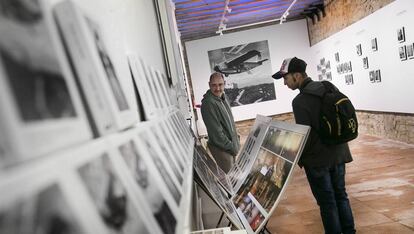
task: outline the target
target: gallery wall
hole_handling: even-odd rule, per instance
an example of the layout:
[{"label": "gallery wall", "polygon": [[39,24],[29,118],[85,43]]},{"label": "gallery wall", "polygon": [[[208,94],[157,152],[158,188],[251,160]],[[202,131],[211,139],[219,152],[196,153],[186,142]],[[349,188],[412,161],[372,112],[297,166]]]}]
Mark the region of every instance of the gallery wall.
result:
[{"label": "gallery wall", "polygon": [[[200,104],[204,93],[209,89],[208,85],[208,81],[211,71],[208,54],[208,51],[249,43],[263,41],[267,41],[270,54],[270,69],[268,76],[270,76],[279,69],[284,58],[296,56],[308,60],[310,59],[308,34],[305,20],[291,22],[244,31],[226,34],[219,36],[192,41],[185,43],[194,95],[195,104]],[[232,110],[236,121],[238,121],[255,118],[256,114],[260,114],[268,116],[292,111],[291,106],[291,101],[297,92],[293,92],[283,85],[283,80],[274,81],[275,86],[276,98],[277,99],[273,100],[233,107]],[[263,65],[269,62],[267,60]]]},{"label": "gallery wall", "polygon": [[[398,0],[390,4],[311,47],[310,51],[312,60],[308,64],[308,73],[317,80],[322,71],[317,69],[318,65],[324,67],[321,60],[325,59],[325,65],[329,61],[331,67],[324,72],[331,72],[332,82],[351,98],[357,110],[414,113],[412,92],[414,71],[413,72],[414,59],[407,58],[400,58],[400,48],[408,52],[407,48],[413,47],[414,39],[414,1],[408,0]],[[338,73],[337,66],[351,61],[352,71]],[[371,82],[369,73],[380,69],[380,80]],[[397,31],[404,27],[405,40],[398,41]],[[353,83],[346,84],[345,76],[349,77],[352,73]],[[372,49],[372,41],[375,37],[377,42],[377,51]],[[361,43],[362,55],[357,55],[357,47]],[[368,59],[368,68],[364,68],[363,58]],[[338,53],[340,61],[335,61],[335,53]]]}]

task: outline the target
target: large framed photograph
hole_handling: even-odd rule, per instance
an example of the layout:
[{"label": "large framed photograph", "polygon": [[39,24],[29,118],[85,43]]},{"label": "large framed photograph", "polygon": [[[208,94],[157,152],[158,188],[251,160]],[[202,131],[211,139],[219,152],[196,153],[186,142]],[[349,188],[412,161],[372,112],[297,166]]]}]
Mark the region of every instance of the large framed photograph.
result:
[{"label": "large framed photograph", "polygon": [[[117,64],[122,64],[126,66],[126,63],[116,63],[114,59],[114,52],[109,50],[107,42],[108,38],[101,29],[99,22],[86,12],[80,10],[74,1],[66,0],[57,4],[54,8],[54,13],[62,34],[62,39],[66,43],[68,55],[75,69],[74,74],[77,74],[79,83],[85,97],[86,103],[90,110],[98,134],[101,135],[118,130],[126,128],[131,126],[139,120],[138,112],[138,108],[129,72],[125,72],[126,68]],[[116,58],[125,60],[124,56]]]},{"label": "large framed photograph", "polygon": [[2,4],[2,10],[0,14],[0,66],[0,125],[5,151],[0,153],[0,167],[45,154],[66,146],[85,141],[91,137],[91,133],[76,85],[70,69],[69,64],[64,55],[64,49],[58,38],[58,31],[53,21],[51,13],[51,5],[46,1],[36,1],[30,4],[23,1],[7,1]]},{"label": "large framed photograph", "polygon": [[402,27],[398,29],[397,30],[397,38],[398,42],[402,43],[405,42],[405,29],[406,28]]},{"label": "large framed photograph", "polygon": [[210,64],[211,73],[215,72],[219,72],[225,75],[225,91],[229,99],[230,105],[233,107],[256,103],[266,101],[275,100],[276,96],[274,82],[271,77],[272,69],[270,61],[270,54],[267,40],[261,41],[246,43],[208,51],[208,56]]}]

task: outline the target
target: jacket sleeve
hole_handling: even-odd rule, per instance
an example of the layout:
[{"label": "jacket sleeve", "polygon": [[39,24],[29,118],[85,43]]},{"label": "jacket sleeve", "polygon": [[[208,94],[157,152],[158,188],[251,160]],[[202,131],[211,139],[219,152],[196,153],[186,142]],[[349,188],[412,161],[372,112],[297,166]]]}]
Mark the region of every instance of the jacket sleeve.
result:
[{"label": "jacket sleeve", "polygon": [[232,153],[230,154],[235,155],[237,154],[236,149],[234,149],[232,142],[226,135],[222,126],[221,125],[217,116],[217,110],[215,109],[213,104],[209,102],[205,102],[202,104],[201,111],[202,117],[207,129],[209,139],[213,144],[213,145],[218,147],[226,151]]}]

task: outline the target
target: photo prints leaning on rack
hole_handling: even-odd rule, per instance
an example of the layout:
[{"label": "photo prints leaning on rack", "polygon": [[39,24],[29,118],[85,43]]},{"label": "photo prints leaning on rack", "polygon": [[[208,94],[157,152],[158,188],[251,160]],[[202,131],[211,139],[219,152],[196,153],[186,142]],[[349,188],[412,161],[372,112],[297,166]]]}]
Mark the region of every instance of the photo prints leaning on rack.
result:
[{"label": "photo prints leaning on rack", "polygon": [[235,124],[228,100],[224,92],[225,81],[223,75],[220,73],[216,72],[210,75],[209,84],[210,89],[203,96],[201,108],[202,117],[207,129],[208,136],[208,140],[207,144],[210,151],[217,163],[226,173],[229,171],[233,164],[240,148],[240,143]]},{"label": "photo prints leaning on rack", "polygon": [[334,94],[341,94],[337,88],[329,82],[325,81],[321,82],[313,81],[306,73],[306,63],[302,60],[295,57],[284,60],[279,71],[272,76],[275,79],[284,79],[284,84],[293,90],[299,89],[299,94],[293,99],[292,103],[293,111],[296,123],[309,126],[312,128],[298,165],[305,168],[306,175],[313,194],[320,208],[320,212],[324,228],[326,233],[355,233],[354,220],[350,204],[347,195],[345,185],[345,163],[350,163],[353,159],[347,143],[348,139],[341,143],[328,144],[320,134],[322,129],[320,123],[320,114],[322,109],[326,107],[325,101],[328,91],[333,90]]}]

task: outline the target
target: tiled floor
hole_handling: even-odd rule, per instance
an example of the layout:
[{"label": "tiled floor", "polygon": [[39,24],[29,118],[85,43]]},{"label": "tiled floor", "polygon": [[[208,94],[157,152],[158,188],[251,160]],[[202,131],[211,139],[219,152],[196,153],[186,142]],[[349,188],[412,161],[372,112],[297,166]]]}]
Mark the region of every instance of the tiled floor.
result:
[{"label": "tiled floor", "polygon": [[[362,135],[349,144],[355,160],[347,165],[347,173],[346,177],[347,189],[354,215],[357,233],[402,234],[414,233],[414,146],[402,143],[369,136]],[[287,234],[292,233],[323,233],[323,228],[319,213],[319,209],[312,195],[303,170],[296,167],[292,178],[283,197],[269,221],[267,227],[270,232]]]}]

